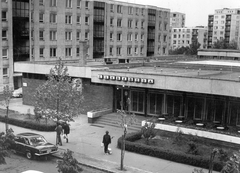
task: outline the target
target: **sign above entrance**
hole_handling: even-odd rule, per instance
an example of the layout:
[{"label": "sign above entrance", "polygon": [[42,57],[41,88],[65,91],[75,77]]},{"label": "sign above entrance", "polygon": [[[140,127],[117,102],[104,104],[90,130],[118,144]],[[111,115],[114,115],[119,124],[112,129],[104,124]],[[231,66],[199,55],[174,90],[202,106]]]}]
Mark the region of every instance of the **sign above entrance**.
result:
[{"label": "sign above entrance", "polygon": [[99,79],[104,80],[111,80],[113,81],[118,80],[116,81],[131,82],[139,83],[148,84],[154,84],[154,79],[140,78],[129,77],[123,76],[117,76],[105,75],[99,74],[98,77]]}]

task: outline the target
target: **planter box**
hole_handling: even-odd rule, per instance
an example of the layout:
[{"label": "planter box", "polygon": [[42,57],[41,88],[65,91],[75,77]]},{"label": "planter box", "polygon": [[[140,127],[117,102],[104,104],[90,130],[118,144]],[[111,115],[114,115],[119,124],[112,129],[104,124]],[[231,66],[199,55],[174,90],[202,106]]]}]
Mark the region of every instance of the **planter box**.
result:
[{"label": "planter box", "polygon": [[104,109],[98,110],[94,110],[87,112],[88,122],[88,123],[92,123],[99,117],[103,115],[108,114],[112,112],[112,109],[106,108]]},{"label": "planter box", "polygon": [[[181,131],[185,134],[190,134],[195,135],[201,137],[217,140],[222,141],[238,144],[240,143],[240,138],[235,136],[233,136],[217,133],[206,131],[194,129],[183,127],[179,127],[178,125],[174,126],[175,125],[171,125],[156,123],[155,125],[155,129],[163,130],[173,132]],[[142,121],[142,126],[144,126],[146,121]]]}]

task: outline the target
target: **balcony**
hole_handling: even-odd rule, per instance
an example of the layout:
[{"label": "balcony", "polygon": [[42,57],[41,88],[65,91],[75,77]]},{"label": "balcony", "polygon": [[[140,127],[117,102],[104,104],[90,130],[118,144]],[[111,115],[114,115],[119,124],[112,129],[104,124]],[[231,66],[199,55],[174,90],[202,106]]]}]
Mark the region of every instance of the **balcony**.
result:
[{"label": "balcony", "polygon": [[95,32],[93,33],[93,37],[98,38],[103,38],[104,36],[104,32],[103,31],[101,32],[97,31],[99,32]]},{"label": "balcony", "polygon": [[104,16],[99,16],[95,15],[93,21],[94,19],[94,22],[100,23],[104,23]]}]

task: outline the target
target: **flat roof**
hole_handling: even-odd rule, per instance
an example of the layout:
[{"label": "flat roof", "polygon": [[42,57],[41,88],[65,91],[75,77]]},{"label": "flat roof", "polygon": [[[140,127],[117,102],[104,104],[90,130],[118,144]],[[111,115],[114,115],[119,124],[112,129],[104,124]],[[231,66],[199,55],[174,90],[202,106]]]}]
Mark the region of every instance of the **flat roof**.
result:
[{"label": "flat roof", "polygon": [[200,49],[197,51],[210,52],[235,52],[240,53],[240,50],[230,49]]}]

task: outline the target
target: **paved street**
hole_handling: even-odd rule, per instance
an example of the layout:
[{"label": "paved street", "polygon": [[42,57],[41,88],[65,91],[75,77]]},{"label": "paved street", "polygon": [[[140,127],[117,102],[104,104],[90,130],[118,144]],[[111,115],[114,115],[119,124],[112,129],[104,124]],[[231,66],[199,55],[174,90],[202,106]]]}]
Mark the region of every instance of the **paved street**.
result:
[{"label": "paved street", "polygon": [[[97,127],[87,123],[87,115],[82,115],[75,118],[75,122],[71,122],[71,130],[70,134],[69,143],[63,142],[63,146],[60,147],[61,152],[67,149],[74,151],[75,156],[78,160],[80,162],[88,164],[94,166],[109,170],[111,172],[119,172],[120,162],[120,149],[116,148],[117,144],[117,139],[121,136],[123,132],[120,128],[108,127]],[[126,151],[125,155],[124,164],[126,166],[127,172],[143,172],[166,173],[191,173],[195,167],[187,165],[177,163],[152,157],[129,152]],[[114,137],[112,141],[111,147],[113,151],[113,155],[104,155],[103,150],[101,146],[102,137],[107,129],[110,133]],[[50,142],[55,143],[56,136],[55,132],[40,132],[32,130],[22,128],[11,125],[9,126],[17,133],[29,131],[42,134]],[[25,106],[15,106],[21,104],[18,102],[12,102],[10,109],[18,108],[20,112],[25,110],[29,107]],[[6,126],[2,123],[0,123],[0,131],[4,131]]]}]

